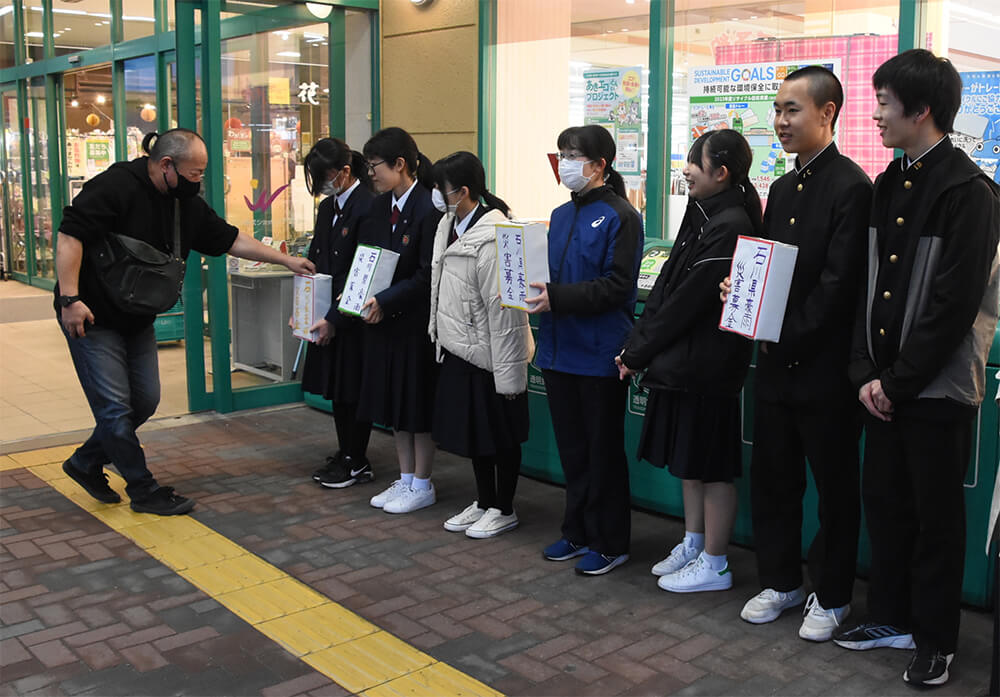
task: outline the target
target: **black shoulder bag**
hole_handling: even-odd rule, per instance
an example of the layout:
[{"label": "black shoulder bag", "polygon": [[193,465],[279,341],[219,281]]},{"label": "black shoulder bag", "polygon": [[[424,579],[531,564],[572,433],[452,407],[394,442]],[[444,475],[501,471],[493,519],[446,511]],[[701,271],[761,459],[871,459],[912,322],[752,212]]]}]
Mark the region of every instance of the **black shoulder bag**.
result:
[{"label": "black shoulder bag", "polygon": [[110,233],[96,245],[92,258],[98,277],[107,297],[116,308],[125,313],[141,315],[157,314],[167,311],[178,302],[186,266],[185,260],[181,258],[180,217],[180,203],[175,201],[173,247],[169,255],[142,241],[128,236]]}]

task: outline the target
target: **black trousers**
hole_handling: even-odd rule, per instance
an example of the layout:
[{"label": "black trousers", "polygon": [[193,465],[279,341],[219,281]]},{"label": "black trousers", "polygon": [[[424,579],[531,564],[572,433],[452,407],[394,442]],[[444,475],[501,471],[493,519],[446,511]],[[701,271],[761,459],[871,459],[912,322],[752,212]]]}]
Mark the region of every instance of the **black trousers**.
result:
[{"label": "black trousers", "polygon": [[371,422],[357,421],[357,403],[333,403],[333,416],[338,439],[339,448],[342,453],[360,462],[367,462],[366,454],[372,428]]},{"label": "black trousers", "polygon": [[566,479],[566,505],[562,530],[562,536],[575,544],[587,544],[592,550],[611,556],[629,553],[631,512],[628,467],[624,444],[624,424],[626,404],[627,383],[612,377],[581,376],[547,370],[543,373],[558,451]]},{"label": "black trousers", "polygon": [[991,679],[989,693],[992,697],[1000,697],[1000,555],[995,548],[993,553],[994,565],[994,600],[993,651]]},{"label": "black trousers", "polygon": [[897,410],[891,423],[867,417],[863,494],[867,524],[872,546],[872,561],[868,601],[871,618],[911,630],[918,645],[929,645],[945,653],[954,653],[958,639],[966,534],[964,481],[972,446],[972,417],[945,421],[913,417]]},{"label": "black trousers", "polygon": [[513,514],[513,501],[518,480],[521,462],[521,446],[520,444],[491,456],[478,456],[472,458],[477,488],[477,498],[479,507],[484,509],[497,508],[505,515]]},{"label": "black trousers", "polygon": [[798,588],[803,583],[801,562],[803,509],[802,500],[807,487],[806,464],[807,459],[817,488],[819,528],[809,548],[808,565],[810,579],[822,608],[838,608],[851,602],[855,574],[860,520],[859,449],[861,418],[857,402],[802,404],[777,403],[758,399],[755,404],[754,440],[750,479],[753,528],[760,586],[785,592]]}]

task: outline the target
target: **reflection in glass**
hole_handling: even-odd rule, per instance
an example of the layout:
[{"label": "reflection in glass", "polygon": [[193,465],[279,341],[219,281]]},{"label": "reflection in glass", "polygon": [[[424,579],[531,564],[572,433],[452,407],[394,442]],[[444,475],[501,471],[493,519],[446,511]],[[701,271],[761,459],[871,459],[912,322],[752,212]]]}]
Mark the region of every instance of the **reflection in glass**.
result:
[{"label": "reflection in glass", "polygon": [[20,120],[16,92],[11,90],[1,92],[6,169],[4,179],[5,206],[9,215],[10,233],[8,255],[8,268],[13,272],[27,273],[26,234],[24,208],[21,151],[21,135],[19,127]]},{"label": "reflection in glass", "polygon": [[28,145],[31,158],[31,177],[32,181],[31,194],[33,213],[34,276],[41,278],[55,278],[53,247],[53,239],[48,139],[46,112],[47,107],[44,82],[44,78],[35,78],[28,90],[29,116],[27,122]]},{"label": "reflection in glass", "polygon": [[124,120],[127,131],[127,158],[133,159],[141,155],[141,142],[145,134],[157,130],[156,83],[156,59],[152,55],[129,60],[124,63],[124,77],[126,106]]},{"label": "reflection in glass", "polygon": [[115,150],[114,141],[114,123],[111,92],[112,78],[109,64],[65,74],[64,83],[66,126],[67,200],[71,201],[82,188],[83,183],[109,167],[114,161]]}]

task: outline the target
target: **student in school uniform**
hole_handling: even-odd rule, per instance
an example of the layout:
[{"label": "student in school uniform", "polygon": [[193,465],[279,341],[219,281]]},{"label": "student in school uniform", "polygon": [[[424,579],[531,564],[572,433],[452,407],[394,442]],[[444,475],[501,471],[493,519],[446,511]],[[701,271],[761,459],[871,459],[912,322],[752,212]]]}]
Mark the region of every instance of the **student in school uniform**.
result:
[{"label": "student in school uniform", "polygon": [[651,569],[661,589],[682,593],[730,589],[734,583],[727,559],[727,549],[737,509],[737,492],[733,480],[741,474],[742,448],[740,394],[748,370],[753,344],[748,339],[719,329],[718,279],[728,273],[739,235],[760,236],[762,225],[761,201],[748,176],[754,154],[743,135],[729,128],[701,135],[692,146],[683,174],[688,184],[689,203],[670,257],[661,271],[640,316],[618,361],[621,379],[645,370],[642,384],[650,390],[637,456],[682,478],[686,534],[680,544]]},{"label": "student in school uniform", "polygon": [[958,644],[966,533],[964,480],[971,457],[976,414],[985,394],[986,362],[997,324],[1000,277],[997,249],[1000,238],[1000,188],[948,138],[961,102],[962,80],[952,63],[921,48],[902,52],[879,67],[872,77],[878,103],[873,114],[884,146],[903,151],[876,180],[870,218],[866,294],[859,305],[849,374],[864,408],[866,436],[862,493],[872,552],[868,601],[869,618],[840,628],[833,638],[839,646],[859,650],[884,647],[913,650],[902,680],[921,687],[945,684]]},{"label": "student in school uniform", "polygon": [[318,208],[313,237],[307,256],[316,266],[317,272],[333,276],[332,303],[330,311],[309,329],[318,332],[317,342],[308,344],[302,375],[302,389],[332,401],[338,449],[312,477],[326,488],[341,488],[372,481],[375,476],[366,455],[371,429],[371,422],[357,420],[362,356],[362,322],[338,312],[336,299],[342,292],[356,249],[358,223],[366,215],[374,197],[364,157],[337,138],[322,138],[312,147],[304,161],[307,190],[315,196],[326,196]]},{"label": "student in school uniform", "polygon": [[527,366],[534,348],[526,313],[518,309],[501,307],[498,291],[496,225],[507,220],[509,206],[486,189],[484,168],[476,156],[468,152],[457,152],[438,161],[433,168],[434,206],[444,214],[437,228],[432,266],[430,333],[441,367],[434,416],[434,439],[440,449],[472,459],[477,495],[472,504],[443,523],[446,529],[476,539],[492,538],[519,525],[513,503],[521,462],[521,444],[528,439]]},{"label": "student in school uniform", "polygon": [[551,281],[547,284],[531,284],[541,292],[527,301],[539,315],[538,348],[535,364],[542,369],[556,441],[566,481],[566,504],[560,539],[544,549],[543,557],[554,562],[580,557],[575,572],[589,576],[604,574],[627,561],[630,543],[630,492],[624,433],[627,384],[620,380],[615,361],[633,325],[643,237],[641,218],[625,197],[624,180],[612,167],[617,152],[613,137],[601,126],[589,125],[565,129],[558,138],[560,180],[572,193],[572,199],[552,212],[547,246]]},{"label": "student in school uniform", "polygon": [[401,477],[370,500],[371,505],[390,513],[408,513],[434,504],[437,496],[430,478],[435,448],[431,434],[437,370],[433,346],[427,334],[430,310],[430,273],[435,229],[442,215],[434,208],[431,197],[430,163],[418,150],[413,138],[401,128],[391,126],[376,133],[363,148],[377,196],[358,230],[358,242],[393,251],[400,255],[390,287],[369,299],[362,308],[365,323],[364,356],[358,417],[393,429]]}]

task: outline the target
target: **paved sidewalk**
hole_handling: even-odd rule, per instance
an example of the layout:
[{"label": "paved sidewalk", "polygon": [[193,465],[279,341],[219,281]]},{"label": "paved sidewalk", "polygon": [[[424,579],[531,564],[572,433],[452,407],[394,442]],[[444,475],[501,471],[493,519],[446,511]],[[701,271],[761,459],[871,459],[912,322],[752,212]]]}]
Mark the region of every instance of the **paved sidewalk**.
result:
[{"label": "paved sidewalk", "polygon": [[[730,557],[736,583],[730,592],[678,596],[658,590],[648,568],[683,534],[680,520],[634,512],[632,561],[604,578],[577,578],[570,565],[543,561],[539,550],[557,536],[563,498],[561,488],[522,478],[516,502],[522,528],[494,540],[477,541],[442,530],[441,521],[470,503],[474,489],[468,462],[440,453],[434,478],[440,500],[436,506],[406,516],[390,516],[366,503],[394,475],[392,438],[374,433],[370,455],[379,478],[375,484],[328,491],[313,484],[308,476],[333,448],[332,419],[306,407],[230,416],[143,434],[150,465],[161,481],[198,500],[193,517],[338,603],[432,656],[509,695],[765,695],[912,695],[900,677],[909,653],[890,650],[860,653],[800,641],[796,612],[770,625],[752,626],[738,619],[739,608],[756,589],[753,553],[736,547]],[[346,691],[283,649],[23,468],[0,473],[0,694],[195,695],[343,695]],[[989,677],[991,618],[987,613],[967,611],[951,681],[934,695],[984,695]],[[854,594],[861,604],[865,585],[859,582]]]}]

